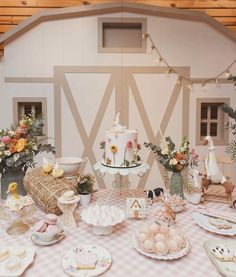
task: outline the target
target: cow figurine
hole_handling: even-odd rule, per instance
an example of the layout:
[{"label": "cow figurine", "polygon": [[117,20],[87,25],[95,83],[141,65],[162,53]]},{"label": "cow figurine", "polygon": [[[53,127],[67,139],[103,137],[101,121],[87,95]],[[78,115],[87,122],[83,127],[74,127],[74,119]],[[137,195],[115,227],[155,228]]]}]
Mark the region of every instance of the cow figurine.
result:
[{"label": "cow figurine", "polygon": [[146,193],[148,200],[151,200],[151,206],[153,202],[153,200],[155,197],[159,197],[159,196],[163,195],[164,192],[163,188],[156,188],[152,190],[143,191]]}]

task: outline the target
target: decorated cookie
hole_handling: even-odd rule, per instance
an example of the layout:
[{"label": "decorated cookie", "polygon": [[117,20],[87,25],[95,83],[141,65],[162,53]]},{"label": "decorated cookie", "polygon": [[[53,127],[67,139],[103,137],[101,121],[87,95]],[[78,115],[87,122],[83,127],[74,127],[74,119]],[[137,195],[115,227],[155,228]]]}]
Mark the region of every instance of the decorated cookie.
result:
[{"label": "decorated cookie", "polygon": [[9,254],[9,252],[8,248],[0,248],[0,262],[6,260],[4,259],[8,258]]},{"label": "decorated cookie", "polygon": [[75,259],[77,266],[78,269],[83,270],[95,269],[97,261],[97,255],[94,253],[81,250],[75,254]]},{"label": "decorated cookie", "polygon": [[224,245],[220,245],[218,246],[217,246],[212,249],[212,253],[213,253],[215,257],[221,261],[233,261],[234,257],[234,255],[229,252],[231,251],[227,248],[228,247]]},{"label": "decorated cookie", "polygon": [[21,266],[21,263],[19,258],[15,256],[10,256],[6,263],[5,264],[6,271],[7,269],[9,272],[13,272],[18,270]]},{"label": "decorated cookie", "polygon": [[232,228],[232,224],[226,220],[217,218],[209,218],[209,223],[215,226],[216,228],[221,229],[230,229]]}]

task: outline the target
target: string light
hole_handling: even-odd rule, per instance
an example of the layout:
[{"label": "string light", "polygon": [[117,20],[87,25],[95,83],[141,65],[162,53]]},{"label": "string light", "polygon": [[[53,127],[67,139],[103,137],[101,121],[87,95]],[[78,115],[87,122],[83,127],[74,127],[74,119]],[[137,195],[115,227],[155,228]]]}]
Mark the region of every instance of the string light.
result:
[{"label": "string light", "polygon": [[152,52],[155,48],[155,46],[153,45],[149,48],[148,53],[149,54],[153,53]]},{"label": "string light", "polygon": [[229,79],[228,78],[232,75],[231,74],[229,70],[228,68],[225,72],[225,78]]},{"label": "string light", "polygon": [[[182,75],[177,71],[176,71],[174,67],[171,67],[161,54],[158,49],[156,45],[154,43],[150,35],[151,34],[146,33],[142,35],[143,40],[144,39],[149,39],[151,43],[151,46],[148,52],[150,54],[155,50],[158,56],[158,57],[155,62],[160,64],[162,63],[168,67],[168,69],[166,72],[166,74],[174,73],[178,75],[177,83],[180,84],[182,80],[186,80],[189,84],[188,87],[192,90],[193,87],[191,78],[186,77],[183,75]],[[214,77],[204,80],[204,82],[202,82],[202,89],[205,90],[206,88],[206,83],[209,83],[215,80],[216,85],[218,86],[220,85],[219,81],[219,77],[224,74],[225,74],[225,78],[227,79],[231,76],[230,69],[235,63],[236,65],[236,58],[235,61],[234,59],[230,65],[229,65],[221,72]]]}]

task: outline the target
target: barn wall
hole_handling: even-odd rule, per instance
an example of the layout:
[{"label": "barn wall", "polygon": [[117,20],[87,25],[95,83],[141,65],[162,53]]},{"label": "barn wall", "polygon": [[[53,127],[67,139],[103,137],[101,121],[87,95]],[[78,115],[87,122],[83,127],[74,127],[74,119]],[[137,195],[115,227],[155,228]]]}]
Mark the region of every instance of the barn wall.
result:
[{"label": "barn wall", "polygon": [[[12,121],[12,97],[48,97],[48,136],[55,139],[54,92],[61,91],[61,155],[72,155],[81,156],[84,152],[84,142],[81,136],[81,132],[89,136],[108,82],[111,80],[113,85],[107,106],[103,112],[101,123],[97,131],[97,135],[91,147],[94,152],[95,159],[100,161],[102,154],[99,148],[99,142],[104,138],[104,130],[111,127],[115,112],[118,108],[122,109],[116,98],[117,86],[121,85],[124,94],[128,94],[129,108],[127,115],[124,119],[130,128],[135,128],[139,130],[139,142],[149,141],[150,134],[142,119],[144,115],[137,107],[130,81],[124,72],[129,67],[144,67],[143,73],[128,75],[133,76],[154,136],[158,131],[165,111],[175,87],[177,79],[175,74],[167,75],[164,70],[161,74],[155,72],[157,55],[153,54],[101,53],[97,53],[97,16],[86,17],[44,22],[25,33],[10,43],[6,45],[4,58],[0,61],[0,72],[1,76],[0,85],[0,108],[1,128],[8,127]],[[215,29],[204,23],[171,18],[148,16],[143,14],[121,13],[103,15],[107,17],[130,17],[147,18],[147,31],[151,36],[163,57],[167,60],[170,65],[190,73],[191,78],[208,78],[216,75],[230,64],[236,55],[235,43],[224,36]],[[190,145],[195,146],[196,115],[196,98],[211,97],[229,97],[231,106],[236,107],[235,91],[232,84],[222,84],[218,87],[214,84],[207,84],[207,88],[204,92],[199,84],[194,86],[192,91],[188,90],[190,97],[189,104],[190,114],[186,116],[189,128]],[[178,144],[182,135],[183,87],[181,87],[169,121],[165,123],[167,129],[163,132],[163,136],[170,135]],[[162,186],[163,182],[156,162],[154,162],[150,175],[146,176],[145,182],[147,187]],[[82,68],[86,66],[92,67],[115,68],[120,72],[113,79],[111,72],[101,73],[88,72],[84,73],[70,73],[71,69]],[[72,93],[75,104],[83,123],[84,131],[77,129],[77,119],[73,117],[68,100],[68,90]],[[63,76],[55,75],[56,69],[65,67],[69,70]],[[145,185],[136,177],[131,179],[134,186]],[[44,78],[55,78],[59,81],[59,87],[55,88],[54,84],[55,80],[46,82]],[[141,154],[144,160],[148,159],[149,152],[143,148]],[[217,154],[224,154],[225,147],[217,147]],[[196,149],[204,156],[206,149],[199,146]],[[27,83],[35,77],[43,78],[35,83]],[[22,83],[12,82],[19,77],[25,78]],[[111,181],[111,176],[106,176],[105,181],[107,186]],[[92,159],[86,166],[86,170],[91,170]],[[147,73],[146,68],[153,68],[154,73]],[[62,86],[60,82],[68,84],[69,89]],[[232,73],[236,71],[236,67],[231,69]]]}]

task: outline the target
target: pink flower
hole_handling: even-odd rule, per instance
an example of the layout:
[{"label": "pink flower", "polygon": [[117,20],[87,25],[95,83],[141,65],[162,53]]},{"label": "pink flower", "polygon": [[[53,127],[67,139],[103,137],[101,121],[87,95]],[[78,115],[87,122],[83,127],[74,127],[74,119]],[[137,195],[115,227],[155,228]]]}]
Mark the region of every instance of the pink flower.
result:
[{"label": "pink flower", "polygon": [[192,150],[192,155],[193,159],[198,159],[199,156],[193,148]]},{"label": "pink flower", "polygon": [[12,139],[8,136],[3,136],[1,140],[3,144],[4,143],[5,144],[9,144],[11,140]]},{"label": "pink flower", "polygon": [[128,141],[127,144],[127,148],[131,149],[133,146],[133,145],[132,141]]},{"label": "pink flower", "polygon": [[141,150],[141,144],[137,144],[137,149],[140,150]]}]

